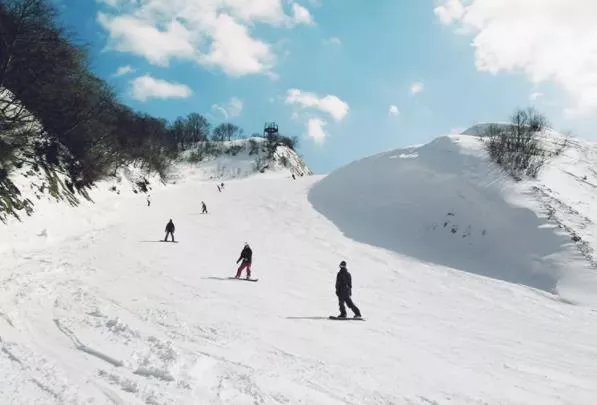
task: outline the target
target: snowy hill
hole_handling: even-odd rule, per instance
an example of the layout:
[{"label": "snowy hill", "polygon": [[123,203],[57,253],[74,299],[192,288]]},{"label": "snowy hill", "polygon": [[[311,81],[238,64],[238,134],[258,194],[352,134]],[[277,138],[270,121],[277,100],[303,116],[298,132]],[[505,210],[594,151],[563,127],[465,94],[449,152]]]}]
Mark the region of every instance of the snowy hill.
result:
[{"label": "snowy hill", "polygon": [[[330,219],[350,238],[428,262],[451,267],[473,273],[556,293],[566,300],[597,304],[597,262],[594,255],[597,214],[594,190],[597,186],[597,173],[590,167],[597,162],[597,145],[575,140],[550,160],[538,180],[515,183],[487,158],[481,138],[465,135],[439,137],[427,145],[388,152],[358,161],[327,176],[310,191],[310,200],[316,209]],[[558,150],[565,140],[561,135],[551,132],[542,139],[547,149]],[[479,128],[475,127],[463,133],[478,134]]]},{"label": "snowy hill", "polygon": [[[226,180],[222,193],[208,177],[238,170],[204,170],[187,164],[179,166],[176,183],[152,187],[149,207],[144,193],[114,192],[108,182],[91,191],[96,204],[44,206],[35,216],[3,226],[0,245],[0,404],[210,405],[287,404],[362,405],[594,404],[597,397],[597,313],[588,305],[573,305],[547,292],[553,285],[563,294],[562,281],[588,274],[584,257],[563,230],[548,228],[549,220],[540,218],[542,205],[573,205],[579,214],[556,207],[555,218],[590,242],[591,223],[574,221],[590,214],[589,185],[571,179],[593,163],[592,149],[580,143],[559,156],[535,184],[513,184],[486,164],[475,138],[462,136],[437,139],[429,145],[366,158],[327,176],[305,176],[292,180],[286,170]],[[353,298],[367,320],[363,322],[328,321],[327,315],[337,313],[334,283],[339,260],[346,260],[353,279]],[[245,240],[253,246],[255,283],[226,279],[236,272],[236,261]],[[170,217],[176,225],[177,244],[158,242]],[[210,214],[201,215],[200,201],[206,201]],[[576,157],[587,160],[579,166],[572,165]],[[573,204],[574,199],[585,199],[586,206]],[[533,195],[534,185],[547,194],[542,193]],[[591,290],[589,282],[579,292]]]},{"label": "snowy hill", "polygon": [[269,154],[267,139],[258,137],[214,143],[210,143],[210,151],[201,153],[198,157],[197,150],[208,149],[203,145],[196,149],[187,151],[183,153],[182,159],[188,161],[194,161],[191,172],[198,180],[207,180],[243,178],[259,173],[285,173],[289,175],[301,176],[313,174],[303,160],[294,150],[283,144],[277,144]]}]

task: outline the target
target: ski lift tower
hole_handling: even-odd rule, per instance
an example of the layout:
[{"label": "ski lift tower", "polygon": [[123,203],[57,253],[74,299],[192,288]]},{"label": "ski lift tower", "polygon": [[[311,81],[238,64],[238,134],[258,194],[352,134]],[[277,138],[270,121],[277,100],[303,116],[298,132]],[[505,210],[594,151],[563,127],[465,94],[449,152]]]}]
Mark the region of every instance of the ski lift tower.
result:
[{"label": "ski lift tower", "polygon": [[266,123],[264,127],[264,137],[269,140],[271,140],[276,139],[279,133],[278,129],[278,125],[274,122],[269,122],[271,123]]}]

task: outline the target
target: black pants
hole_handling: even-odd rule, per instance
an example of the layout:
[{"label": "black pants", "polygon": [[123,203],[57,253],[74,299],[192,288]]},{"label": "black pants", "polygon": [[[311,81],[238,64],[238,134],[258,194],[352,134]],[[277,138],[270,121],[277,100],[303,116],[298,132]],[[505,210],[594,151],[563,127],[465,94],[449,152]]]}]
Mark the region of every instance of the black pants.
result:
[{"label": "black pants", "polygon": [[350,296],[339,296],[338,299],[339,303],[340,315],[342,316],[346,316],[346,311],[345,304],[349,307],[356,316],[361,316],[360,310],[358,308],[353,302]]},{"label": "black pants", "polygon": [[164,240],[165,241],[167,241],[168,237],[168,235],[171,235],[173,243],[174,241],[174,236],[173,232],[169,231],[167,231],[166,236]]}]

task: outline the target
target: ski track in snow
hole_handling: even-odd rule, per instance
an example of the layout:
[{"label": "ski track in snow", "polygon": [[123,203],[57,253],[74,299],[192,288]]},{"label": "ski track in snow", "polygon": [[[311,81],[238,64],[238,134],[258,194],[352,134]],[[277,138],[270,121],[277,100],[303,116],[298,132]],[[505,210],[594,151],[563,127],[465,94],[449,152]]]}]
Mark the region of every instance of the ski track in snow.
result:
[{"label": "ski track in snow", "polygon": [[[88,231],[85,227],[70,237],[36,248],[34,242],[6,252],[0,265],[0,404],[231,404],[422,405],[475,404],[594,404],[597,397],[597,314],[590,306],[568,305],[547,292],[425,262],[350,239],[311,206],[306,194],[321,177],[250,179],[226,182],[226,190],[219,194],[213,185],[181,174],[178,183],[152,192],[152,207],[146,208],[143,197],[126,199],[118,209],[118,218]],[[324,319],[338,310],[333,287],[339,260],[346,259],[353,278],[355,300],[367,322],[335,322]],[[244,241],[250,242],[254,252],[253,274],[260,282],[248,283],[219,279],[235,274],[236,260]],[[175,220],[177,244],[158,243],[168,218]],[[49,232],[74,211],[65,209],[49,221]],[[200,215],[200,200],[208,203],[209,215]],[[22,239],[39,237],[23,232]]]}]

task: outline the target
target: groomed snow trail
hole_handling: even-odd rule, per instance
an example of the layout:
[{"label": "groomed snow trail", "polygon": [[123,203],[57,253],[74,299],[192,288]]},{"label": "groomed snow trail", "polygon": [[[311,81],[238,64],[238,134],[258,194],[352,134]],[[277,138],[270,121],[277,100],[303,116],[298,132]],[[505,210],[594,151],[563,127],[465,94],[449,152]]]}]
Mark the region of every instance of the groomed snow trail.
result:
[{"label": "groomed snow trail", "polygon": [[[117,211],[119,218],[89,232],[84,230],[41,250],[32,246],[4,251],[0,271],[0,403],[5,404],[330,404],[374,405],[485,404],[594,404],[597,397],[597,314],[591,308],[566,304],[543,291],[421,262],[346,238],[333,224],[312,208],[307,198],[308,190],[320,177],[251,179],[227,182],[221,194],[213,184],[182,177],[180,183],[152,192],[152,206],[146,208],[144,199],[124,199]],[[354,281],[353,297],[367,322],[340,322],[324,319],[338,311],[333,289],[338,262],[346,259]],[[261,280],[254,283],[225,279],[235,273],[235,262],[245,240],[254,250],[253,275]],[[177,244],[158,242],[169,218],[175,222]],[[59,227],[63,218],[57,214],[47,220]],[[207,202],[209,215],[201,215],[200,200]]]}]

